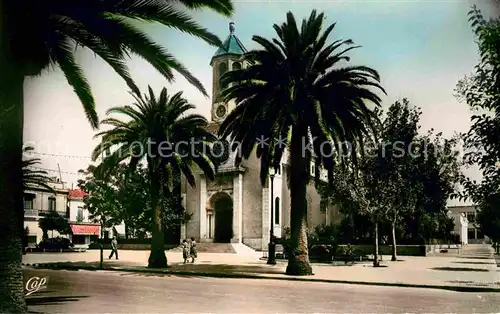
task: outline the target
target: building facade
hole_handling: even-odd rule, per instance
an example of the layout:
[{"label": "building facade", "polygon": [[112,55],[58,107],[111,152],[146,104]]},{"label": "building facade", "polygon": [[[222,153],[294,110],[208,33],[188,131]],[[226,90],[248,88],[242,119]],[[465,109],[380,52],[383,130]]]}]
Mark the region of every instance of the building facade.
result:
[{"label": "building facade", "polygon": [[[192,218],[181,227],[181,238],[192,237],[201,242],[241,243],[256,250],[266,250],[270,238],[271,214],[272,209],[274,236],[283,238],[286,228],[290,226],[290,193],[287,183],[286,173],[287,166],[284,162],[272,180],[269,176],[266,183],[263,187],[260,182],[260,162],[254,152],[248,159],[244,159],[237,168],[235,164],[236,152],[230,152],[228,139],[220,143],[221,156],[219,168],[215,180],[211,181],[200,171],[197,175],[195,187],[190,187],[184,179],[182,190],[185,208]],[[247,51],[241,41],[236,37],[234,23],[229,24],[230,33],[222,47],[217,50],[210,63],[213,73],[211,121],[208,127],[209,132],[216,133],[221,123],[236,106],[234,102],[226,103],[221,100],[220,93],[223,88],[220,78],[226,72],[246,67],[245,55]],[[335,207],[320,208],[321,199],[312,182],[307,188],[308,225],[311,229],[318,225],[336,223],[341,219]],[[315,170],[312,166],[311,171],[313,176]],[[286,155],[282,160],[288,160]]]},{"label": "building facade", "polygon": [[[67,219],[69,218],[69,210],[67,200],[69,189],[65,189],[65,183],[60,181],[58,178],[50,178],[52,179],[46,183],[55,191],[53,192],[45,188],[37,187],[31,187],[24,191],[23,199],[24,203],[24,227],[29,229],[28,240],[28,247],[33,247],[42,240],[43,232],[38,226],[38,222],[44,215],[50,211],[56,211],[58,214]],[[49,231],[49,237],[55,237],[60,236],[57,231]]]},{"label": "building facade", "polygon": [[475,205],[465,205],[461,206],[452,206],[448,207],[452,214],[455,215],[459,214],[465,217],[467,221],[467,239],[469,244],[475,244],[484,243],[489,241],[488,237],[484,236],[479,228],[475,224],[475,219],[477,208]]},{"label": "building facade", "polygon": [[[101,226],[89,219],[89,214],[87,209],[85,209],[83,200],[87,193],[78,189],[69,189],[65,187],[65,183],[56,178],[53,178],[47,183],[54,191],[45,188],[37,187],[32,187],[24,191],[24,227],[29,229],[28,238],[28,248],[34,247],[42,241],[43,237],[43,232],[39,225],[39,221],[43,216],[51,211],[55,211],[64,218],[68,220],[72,233],[67,235],[61,234],[55,230],[48,233],[49,238],[60,237],[68,238],[73,244],[75,249],[87,249],[91,243],[97,240],[101,235]],[[123,223],[120,225],[104,230],[106,237],[113,237],[113,229],[117,231],[118,235],[125,235],[125,227]]]},{"label": "building facade", "polygon": [[89,194],[79,189],[69,190],[68,197],[69,221],[72,233],[69,237],[74,246],[74,249],[88,249],[90,243],[97,241],[101,234],[101,228],[99,224],[92,222],[89,218],[89,214],[87,209],[85,209],[83,199]]}]

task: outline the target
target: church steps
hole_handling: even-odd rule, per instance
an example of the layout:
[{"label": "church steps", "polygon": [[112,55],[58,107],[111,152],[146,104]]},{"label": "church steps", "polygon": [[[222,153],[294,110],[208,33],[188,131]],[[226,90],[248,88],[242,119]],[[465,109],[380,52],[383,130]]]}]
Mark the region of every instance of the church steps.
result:
[{"label": "church steps", "polygon": [[250,247],[242,243],[232,243],[232,245],[237,255],[246,256],[260,257],[262,254],[262,253],[257,251]]}]

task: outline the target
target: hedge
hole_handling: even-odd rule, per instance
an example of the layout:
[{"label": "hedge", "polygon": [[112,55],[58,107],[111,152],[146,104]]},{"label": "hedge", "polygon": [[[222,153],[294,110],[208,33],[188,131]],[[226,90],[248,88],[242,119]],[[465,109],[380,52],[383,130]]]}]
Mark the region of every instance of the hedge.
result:
[{"label": "hedge", "polygon": [[[402,256],[425,256],[425,245],[397,245],[397,255]],[[372,255],[374,252],[374,245],[351,245],[352,248],[355,255]],[[379,245],[379,255],[392,255],[392,245]],[[347,245],[339,245],[339,249],[343,249]]]},{"label": "hedge", "polygon": [[[150,244],[143,244],[123,243],[119,243],[118,245],[118,249],[121,250],[150,250],[151,246]],[[92,243],[88,246],[90,250],[100,249],[100,247],[99,243]],[[165,244],[165,250],[168,250],[180,246],[177,244],[178,245],[171,244]],[[106,243],[104,244],[103,245],[103,249],[109,250],[111,249],[111,245],[110,243]]]}]

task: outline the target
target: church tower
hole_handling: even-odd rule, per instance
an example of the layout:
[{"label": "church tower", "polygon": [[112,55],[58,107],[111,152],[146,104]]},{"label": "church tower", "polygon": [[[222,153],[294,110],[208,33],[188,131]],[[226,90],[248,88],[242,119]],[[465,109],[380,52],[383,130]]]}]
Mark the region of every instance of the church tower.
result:
[{"label": "church tower", "polygon": [[233,110],[235,106],[234,100],[228,103],[223,102],[221,98],[221,91],[228,86],[222,86],[220,78],[226,72],[239,69],[246,66],[244,60],[247,50],[235,34],[235,26],[232,21],[229,25],[229,35],[223,43],[222,47],[217,50],[211,60],[210,65],[212,68],[213,76],[211,120],[217,123],[222,122],[229,112]]}]

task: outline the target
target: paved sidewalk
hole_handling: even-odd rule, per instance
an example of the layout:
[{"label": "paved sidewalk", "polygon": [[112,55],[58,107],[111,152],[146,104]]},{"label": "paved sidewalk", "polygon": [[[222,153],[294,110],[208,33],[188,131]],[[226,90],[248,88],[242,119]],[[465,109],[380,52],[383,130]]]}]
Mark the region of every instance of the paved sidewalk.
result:
[{"label": "paved sidewalk", "polygon": [[[427,287],[464,291],[500,291],[500,274],[489,247],[485,246],[481,248],[482,253],[477,256],[472,255],[460,256],[400,257],[401,261],[391,262],[389,256],[383,256],[382,268],[373,268],[370,263],[360,263],[352,266],[320,264],[313,264],[314,276],[288,276],[284,274],[286,267],[286,261],[278,261],[278,265],[267,265],[266,262],[252,257],[229,254],[200,253],[198,258],[194,264],[182,264],[182,258],[179,252],[166,252],[170,268],[163,270],[155,270],[146,268],[149,251],[119,251],[120,260],[107,260],[108,251],[104,252],[105,256],[104,265],[106,269],[115,270],[147,272],[157,272],[184,275],[227,277],[271,278],[276,279],[299,280],[400,286]],[[59,263],[58,268],[98,269],[99,265],[99,251],[92,250],[82,253],[31,253],[23,256],[23,264],[36,264]],[[54,267],[54,265],[41,265],[41,267]]]}]

